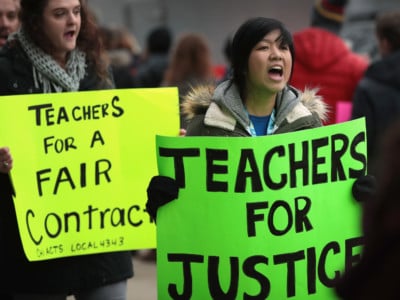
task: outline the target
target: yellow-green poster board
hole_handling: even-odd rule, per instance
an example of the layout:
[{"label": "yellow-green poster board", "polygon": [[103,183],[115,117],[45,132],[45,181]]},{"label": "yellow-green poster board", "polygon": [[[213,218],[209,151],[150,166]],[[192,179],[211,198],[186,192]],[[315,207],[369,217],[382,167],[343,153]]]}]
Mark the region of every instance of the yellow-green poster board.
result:
[{"label": "yellow-green poster board", "polygon": [[157,137],[158,166],[160,174],[175,178],[181,187],[178,198],[159,209],[157,217],[157,245],[158,299],[193,299],[197,300],[218,299],[336,299],[332,287],[335,280],[343,270],[359,260],[361,252],[360,205],[350,196],[353,180],[366,172],[366,140],[364,119],[345,123],[293,133],[252,138],[196,137],[175,138],[171,137]]},{"label": "yellow-green poster board", "polygon": [[15,202],[19,228],[25,252],[29,260],[45,260],[59,257],[156,247],[155,227],[145,210],[146,188],[151,177],[157,173],[155,146],[155,135],[177,136],[179,131],[178,93],[176,88],[160,88],[156,89],[128,89],[51,94],[11,96],[0,97],[0,119],[2,123],[0,134],[0,146],[9,146],[14,160],[14,165],[11,174],[16,192]]}]

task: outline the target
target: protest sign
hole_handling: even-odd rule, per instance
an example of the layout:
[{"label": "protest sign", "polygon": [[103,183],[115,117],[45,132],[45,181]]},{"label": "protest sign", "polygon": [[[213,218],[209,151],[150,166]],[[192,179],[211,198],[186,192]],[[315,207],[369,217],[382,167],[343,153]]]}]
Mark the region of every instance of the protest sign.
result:
[{"label": "protest sign", "polygon": [[25,252],[29,260],[41,260],[78,255],[156,247],[155,228],[145,210],[146,188],[150,178],[157,173],[155,146],[155,134],[177,136],[179,131],[178,93],[176,88],[161,88],[157,89],[128,89],[33,95],[5,96],[0,98],[0,118],[2,125],[0,136],[1,146],[9,146],[14,159],[14,166],[11,174],[16,192],[15,203],[20,234]]},{"label": "protest sign", "polygon": [[366,139],[364,118],[345,123],[291,133],[252,138],[200,137],[173,138],[157,136],[158,165],[160,174],[174,178],[180,186],[178,198],[159,209],[157,217],[157,247],[158,293],[160,299],[336,299],[332,287],[340,274],[359,260],[362,247],[359,204],[352,198],[351,189],[354,179],[366,173]]}]

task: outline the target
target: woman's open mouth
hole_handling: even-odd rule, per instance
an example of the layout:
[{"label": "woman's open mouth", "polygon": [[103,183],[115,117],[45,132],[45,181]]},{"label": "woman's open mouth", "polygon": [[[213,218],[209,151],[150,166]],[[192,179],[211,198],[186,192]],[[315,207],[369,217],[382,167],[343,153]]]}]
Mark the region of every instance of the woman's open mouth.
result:
[{"label": "woman's open mouth", "polygon": [[283,76],[283,70],[282,66],[272,66],[268,71],[269,77],[273,80],[277,80],[275,81],[282,80]]}]

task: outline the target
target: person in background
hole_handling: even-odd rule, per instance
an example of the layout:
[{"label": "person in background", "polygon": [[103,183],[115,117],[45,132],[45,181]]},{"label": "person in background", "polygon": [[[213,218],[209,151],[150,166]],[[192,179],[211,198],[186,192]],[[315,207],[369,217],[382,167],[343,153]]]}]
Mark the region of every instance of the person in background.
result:
[{"label": "person in background", "polygon": [[345,101],[350,104],[356,87],[368,66],[368,61],[360,55],[353,53],[342,38],[339,36],[344,16],[344,11],[348,0],[319,0],[312,6],[311,22],[311,26],[293,34],[297,58],[294,65],[294,70],[291,82],[293,86],[303,90],[305,87],[318,88],[320,94],[329,107],[328,119],[325,125],[333,124],[337,122],[337,108],[339,101]]},{"label": "person in background", "polygon": [[169,62],[169,53],[172,43],[173,38],[170,29],[164,26],[159,26],[152,29],[148,35],[146,41],[146,46],[145,51],[142,56],[134,73],[135,86],[142,88],[158,87],[161,85],[164,75],[164,73],[168,66]]},{"label": "person in background", "polygon": [[400,189],[400,119],[398,118],[385,132],[379,144],[379,154],[377,158],[376,179],[375,187],[368,190],[367,197],[363,197],[361,226],[363,230],[364,244],[360,261],[341,276],[340,280],[336,283],[335,290],[339,299],[348,300],[369,300],[384,299],[391,300],[400,299],[398,271],[400,267],[400,201],[399,197]]},{"label": "person in background", "polygon": [[[21,0],[21,29],[10,38],[0,52],[0,95],[9,95],[79,91],[109,89],[114,87],[110,75],[104,52],[98,37],[96,25],[88,11],[84,0]],[[0,284],[0,290],[9,294],[16,300],[65,300],[69,294],[80,300],[92,300],[127,299],[127,279],[133,276],[133,269],[130,251],[61,258],[45,261],[29,262],[24,253],[18,228],[13,200],[13,189],[9,172],[13,164],[10,150],[2,147],[0,151],[0,223],[0,238],[1,248],[0,268],[4,275]],[[11,130],[11,124],[3,125],[2,130]]]},{"label": "person in background", "polygon": [[[232,41],[232,76],[230,80],[223,82],[216,86],[196,87],[186,96],[182,106],[184,114],[189,117],[186,136],[252,137],[279,134],[320,127],[326,116],[326,106],[321,99],[313,90],[299,91],[288,84],[293,70],[293,64],[295,60],[292,36],[283,23],[273,18],[256,17],[245,21],[236,32]],[[146,205],[148,213],[155,219],[159,207],[178,197],[179,185],[173,178],[162,176],[154,176],[151,180],[147,189],[148,197]]]},{"label": "person in background", "polygon": [[397,0],[349,0],[348,6],[346,6],[344,22],[341,30],[340,35],[346,42],[354,52],[364,56],[371,62],[372,62],[380,58],[380,55],[378,45],[378,41],[375,34],[375,21],[377,16],[382,13],[392,11],[396,11],[400,9],[400,2]]},{"label": "person in background", "polygon": [[18,15],[20,6],[20,0],[0,0],[0,48],[4,46],[10,34],[11,34],[18,30],[20,23]]},{"label": "person in background", "polygon": [[[210,49],[206,38],[199,34],[195,33],[186,33],[179,37],[172,53],[170,60],[169,66],[166,71],[163,79],[162,86],[177,86],[179,91],[180,104],[182,104],[183,99],[190,89],[197,86],[215,82]],[[181,111],[180,128],[186,128],[186,121]]]},{"label": "person in background", "polygon": [[125,28],[121,27],[116,28],[100,27],[100,33],[102,42],[107,52],[111,67],[116,88],[130,88],[134,87],[134,76],[139,60],[141,49],[135,36]]},{"label": "person in background", "polygon": [[366,119],[367,141],[367,149],[369,165],[368,168],[371,174],[375,174],[375,162],[377,155],[378,146],[384,133],[391,125],[395,121],[400,117],[400,10],[383,13],[377,17],[375,30],[381,59],[373,62],[368,68],[364,76],[357,87],[353,100],[352,119],[363,117]]}]

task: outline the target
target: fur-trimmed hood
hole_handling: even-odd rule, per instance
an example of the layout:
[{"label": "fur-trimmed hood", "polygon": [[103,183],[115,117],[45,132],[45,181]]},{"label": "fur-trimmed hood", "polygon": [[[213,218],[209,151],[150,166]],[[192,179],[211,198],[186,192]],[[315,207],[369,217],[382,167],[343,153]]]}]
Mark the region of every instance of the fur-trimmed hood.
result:
[{"label": "fur-trimmed hood", "polygon": [[[181,106],[183,115],[189,120],[193,119],[196,115],[205,115],[214,101],[222,111],[228,111],[245,129],[249,123],[248,116],[244,109],[242,101],[235,85],[229,86],[229,82],[224,82],[216,87],[212,85],[208,85],[198,86],[192,89],[185,97]],[[325,121],[327,117],[327,106],[322,100],[321,96],[317,95],[318,89],[308,90],[302,92],[292,87],[288,86],[283,91],[278,94],[276,106],[276,123],[278,126],[286,119],[289,123],[305,114],[316,114],[321,121]],[[303,105],[298,105],[300,103]]]}]

